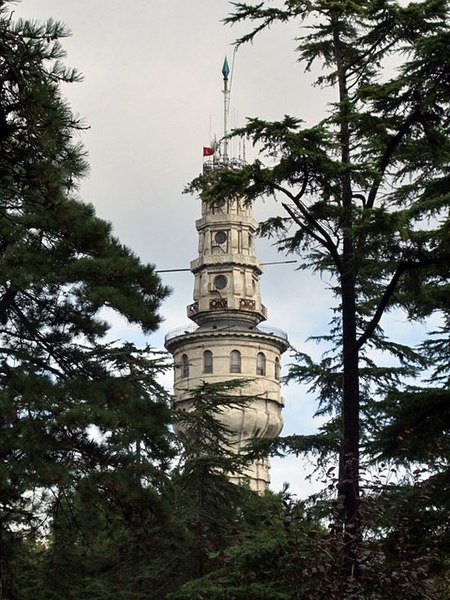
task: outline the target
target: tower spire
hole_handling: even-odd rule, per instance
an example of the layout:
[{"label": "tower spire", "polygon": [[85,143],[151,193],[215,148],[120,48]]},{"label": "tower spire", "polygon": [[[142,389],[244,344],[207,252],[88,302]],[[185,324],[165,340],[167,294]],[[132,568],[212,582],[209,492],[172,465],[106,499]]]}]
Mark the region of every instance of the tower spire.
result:
[{"label": "tower spire", "polygon": [[228,154],[228,146],[229,142],[228,137],[228,122],[229,114],[230,94],[230,90],[228,84],[228,80],[230,72],[228,61],[226,55],[225,57],[222,69],[223,80],[224,86],[223,90],[224,98],[224,129],[223,152],[223,160],[226,165],[229,159]]}]

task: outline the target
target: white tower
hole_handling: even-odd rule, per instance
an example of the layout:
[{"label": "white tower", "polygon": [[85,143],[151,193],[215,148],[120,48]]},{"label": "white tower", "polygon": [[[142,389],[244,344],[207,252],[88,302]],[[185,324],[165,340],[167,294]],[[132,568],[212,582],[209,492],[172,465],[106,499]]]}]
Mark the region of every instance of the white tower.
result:
[{"label": "white tower", "polygon": [[[213,205],[202,202],[202,217],[195,222],[199,236],[198,257],[191,262],[191,270],[195,277],[193,301],[187,308],[187,315],[196,324],[170,332],[166,337],[166,348],[174,356],[174,404],[189,409],[189,400],[194,389],[204,382],[213,383],[235,379],[250,380],[236,392],[255,398],[248,406],[228,408],[219,418],[233,433],[230,445],[237,453],[254,437],[273,437],[279,434],[283,424],[281,414],[283,403],[280,391],[280,354],[288,348],[287,335],[280,330],[259,325],[267,316],[267,309],[261,304],[260,285],[261,265],[255,254],[254,238],[257,224],[252,215],[251,207],[238,200],[220,199]],[[244,476],[253,490],[261,492],[267,489],[270,481],[268,459],[263,459],[251,464]],[[217,168],[233,168],[239,162],[228,157],[228,141],[224,140],[222,146],[204,166],[205,172]],[[229,70],[226,58],[222,72],[224,79],[224,127],[226,136],[229,99],[228,80]],[[238,484],[244,478],[231,476]]]}]

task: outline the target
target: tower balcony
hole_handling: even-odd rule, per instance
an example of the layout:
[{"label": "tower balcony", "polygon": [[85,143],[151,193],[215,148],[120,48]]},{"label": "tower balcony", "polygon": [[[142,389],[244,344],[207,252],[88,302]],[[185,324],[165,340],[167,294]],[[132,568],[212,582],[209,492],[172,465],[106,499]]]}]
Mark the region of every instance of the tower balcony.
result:
[{"label": "tower balcony", "polygon": [[[207,311],[224,310],[236,310],[256,312],[262,314],[263,318],[267,319],[267,308],[262,304],[258,307],[254,299],[246,298],[239,298],[237,303],[233,298],[229,303],[227,298],[218,298],[216,299],[210,299]],[[200,312],[204,312],[204,309],[200,309],[198,301],[187,306],[187,316],[191,318],[195,317]]]},{"label": "tower balcony", "polygon": [[[235,331],[242,334],[244,332],[252,334],[262,334],[274,337],[288,342],[288,337],[286,332],[278,328],[265,325],[258,325],[256,326],[248,327],[248,330],[244,330],[240,327],[237,327],[236,330],[230,327],[227,328],[227,334],[231,334]],[[217,333],[221,331],[213,326],[209,328],[200,327],[194,324],[190,324],[183,327],[177,328],[168,332],[165,337],[165,344],[171,340],[182,336],[192,334],[197,332],[208,333]]]}]

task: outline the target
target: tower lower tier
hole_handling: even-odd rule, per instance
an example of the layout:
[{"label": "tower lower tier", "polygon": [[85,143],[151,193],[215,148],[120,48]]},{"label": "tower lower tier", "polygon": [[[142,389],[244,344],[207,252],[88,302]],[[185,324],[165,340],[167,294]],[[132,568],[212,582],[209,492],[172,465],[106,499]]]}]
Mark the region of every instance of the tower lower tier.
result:
[{"label": "tower lower tier", "polygon": [[[283,425],[281,413],[283,405],[280,389],[280,355],[289,345],[283,332],[266,328],[263,332],[256,327],[246,328],[222,324],[223,326],[205,326],[192,331],[169,333],[166,339],[166,347],[174,358],[174,405],[180,409],[189,410],[193,407],[195,391],[205,382],[213,384],[228,381],[240,380],[242,384],[230,393],[249,398],[244,406],[238,405],[228,407],[217,414],[217,418],[230,431],[229,448],[236,453],[242,452],[250,440],[257,438],[272,438],[279,434]],[[242,474],[230,474],[230,479],[238,484],[247,481],[251,488],[258,492],[263,492],[268,488],[270,480],[268,459],[264,458],[249,465]],[[181,427],[177,433],[184,435],[189,434]]]}]

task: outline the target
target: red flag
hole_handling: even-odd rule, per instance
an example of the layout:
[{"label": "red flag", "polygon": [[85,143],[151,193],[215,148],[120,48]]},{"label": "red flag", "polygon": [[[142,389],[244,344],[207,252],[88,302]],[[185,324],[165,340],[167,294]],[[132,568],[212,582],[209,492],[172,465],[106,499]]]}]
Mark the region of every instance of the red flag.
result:
[{"label": "red flag", "polygon": [[210,156],[214,154],[214,150],[212,148],[208,147],[203,147],[203,157]]}]

